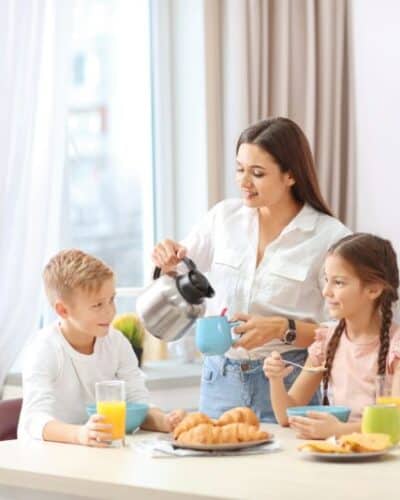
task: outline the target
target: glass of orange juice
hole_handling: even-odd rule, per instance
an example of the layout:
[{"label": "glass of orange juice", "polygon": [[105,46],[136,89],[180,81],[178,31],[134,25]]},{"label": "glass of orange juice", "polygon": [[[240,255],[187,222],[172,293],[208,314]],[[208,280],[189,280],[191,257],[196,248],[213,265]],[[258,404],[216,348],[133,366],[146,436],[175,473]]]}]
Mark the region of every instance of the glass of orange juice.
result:
[{"label": "glass of orange juice", "polygon": [[393,377],[390,375],[378,375],[376,378],[376,400],[377,404],[383,404],[385,405],[392,404],[396,405],[400,408],[400,387],[396,387],[393,382]]},{"label": "glass of orange juice", "polygon": [[97,382],[95,385],[97,414],[98,414],[104,417],[104,423],[111,424],[112,426],[112,437],[111,446],[116,447],[124,446],[126,419],[125,383],[126,382],[119,380],[114,380],[108,381]]}]

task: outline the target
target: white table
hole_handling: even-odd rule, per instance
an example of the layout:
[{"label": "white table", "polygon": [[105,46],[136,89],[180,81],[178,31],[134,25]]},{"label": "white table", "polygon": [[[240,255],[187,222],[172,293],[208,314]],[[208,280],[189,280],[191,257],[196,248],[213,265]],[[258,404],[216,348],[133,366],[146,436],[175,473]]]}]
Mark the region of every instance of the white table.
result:
[{"label": "white table", "polygon": [[[136,453],[133,448],[117,449],[98,449],[53,443],[33,442],[29,445],[16,441],[0,442],[0,498],[62,500],[84,497],[88,498],[122,500],[143,499],[169,500],[192,499],[283,499],[309,500],[317,496],[323,500],[352,499],[389,499],[398,497],[399,492],[400,450],[377,461],[358,463],[342,463],[322,462],[306,458],[295,449],[298,443],[291,430],[268,425],[267,429],[273,432],[282,445],[282,451],[264,455],[216,457],[152,458]],[[130,444],[135,440],[153,436],[152,433],[140,432],[129,438]]]}]

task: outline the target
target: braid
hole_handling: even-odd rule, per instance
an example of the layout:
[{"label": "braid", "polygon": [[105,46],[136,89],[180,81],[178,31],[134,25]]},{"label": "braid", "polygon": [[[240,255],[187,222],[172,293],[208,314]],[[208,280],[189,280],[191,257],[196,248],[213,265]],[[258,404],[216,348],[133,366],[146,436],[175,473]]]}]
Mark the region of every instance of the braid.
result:
[{"label": "braid", "polygon": [[397,264],[397,258],[392,246],[388,240],[382,240],[383,257],[384,282],[385,280],[387,286],[380,298],[380,305],[382,321],[380,331],[380,345],[378,357],[378,375],[384,375],[386,371],[386,364],[390,343],[390,329],[393,315],[392,306],[398,299],[399,276],[399,272]]},{"label": "braid", "polygon": [[378,357],[378,375],[384,375],[386,371],[386,365],[387,355],[389,350],[390,340],[390,328],[391,326],[393,313],[392,312],[392,299],[389,292],[384,292],[383,296],[381,300],[381,310],[382,320],[380,332],[380,345]]},{"label": "braid", "polygon": [[331,371],[335,354],[342,334],[345,329],[345,320],[341,319],[338,324],[328,344],[326,355],[325,366],[326,370],[324,371],[323,380],[323,405],[329,405],[329,402],[327,394],[329,380],[331,375]]}]

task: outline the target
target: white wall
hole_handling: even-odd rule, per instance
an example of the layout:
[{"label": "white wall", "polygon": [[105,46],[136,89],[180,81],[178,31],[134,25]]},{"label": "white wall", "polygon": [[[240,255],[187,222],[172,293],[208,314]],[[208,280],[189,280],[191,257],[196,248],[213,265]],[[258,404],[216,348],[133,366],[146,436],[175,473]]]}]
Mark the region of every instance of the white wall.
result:
[{"label": "white wall", "polygon": [[398,254],[400,253],[400,225],[398,221],[400,210],[400,30],[400,0],[353,0],[353,9],[356,115],[357,153],[357,230],[373,232],[391,239]]}]

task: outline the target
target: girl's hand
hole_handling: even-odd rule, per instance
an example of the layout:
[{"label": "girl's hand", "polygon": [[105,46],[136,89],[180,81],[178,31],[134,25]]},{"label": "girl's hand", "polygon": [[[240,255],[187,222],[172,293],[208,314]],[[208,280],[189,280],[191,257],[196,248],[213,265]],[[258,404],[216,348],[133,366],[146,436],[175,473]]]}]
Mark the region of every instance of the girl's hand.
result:
[{"label": "girl's hand", "polygon": [[182,259],[187,254],[187,249],[178,243],[174,241],[166,239],[155,246],[152,253],[152,260],[154,264],[158,267],[160,267],[163,272],[167,273],[175,270],[176,266]]},{"label": "girl's hand", "polygon": [[293,371],[293,366],[289,366],[285,365],[284,361],[278,352],[273,351],[269,357],[265,359],[263,367],[264,373],[267,378],[272,379],[283,379]]},{"label": "girl's hand", "polygon": [[165,415],[166,426],[167,432],[172,432],[175,428],[183,419],[186,415],[186,411],[182,410],[183,409],[179,409],[171,412]]},{"label": "girl's hand", "polygon": [[96,414],[97,415],[92,415],[86,423],[78,428],[77,439],[78,443],[82,445],[90,446],[95,447],[105,447],[110,446],[108,442],[112,440],[112,425],[103,423],[104,417]]},{"label": "girl's hand", "polygon": [[297,437],[301,439],[324,439],[332,436],[336,436],[340,435],[341,422],[334,416],[326,413],[316,412],[311,411],[307,413],[307,417],[289,417],[289,423],[290,427],[297,431]]},{"label": "girl's hand", "polygon": [[254,315],[250,315],[242,313],[237,313],[232,318],[233,321],[242,321],[244,323],[234,328],[234,332],[238,334],[242,334],[242,337],[234,344],[234,348],[241,347],[249,350],[258,347],[260,347],[274,339],[281,339],[287,328],[287,318],[272,316],[267,317]]}]

